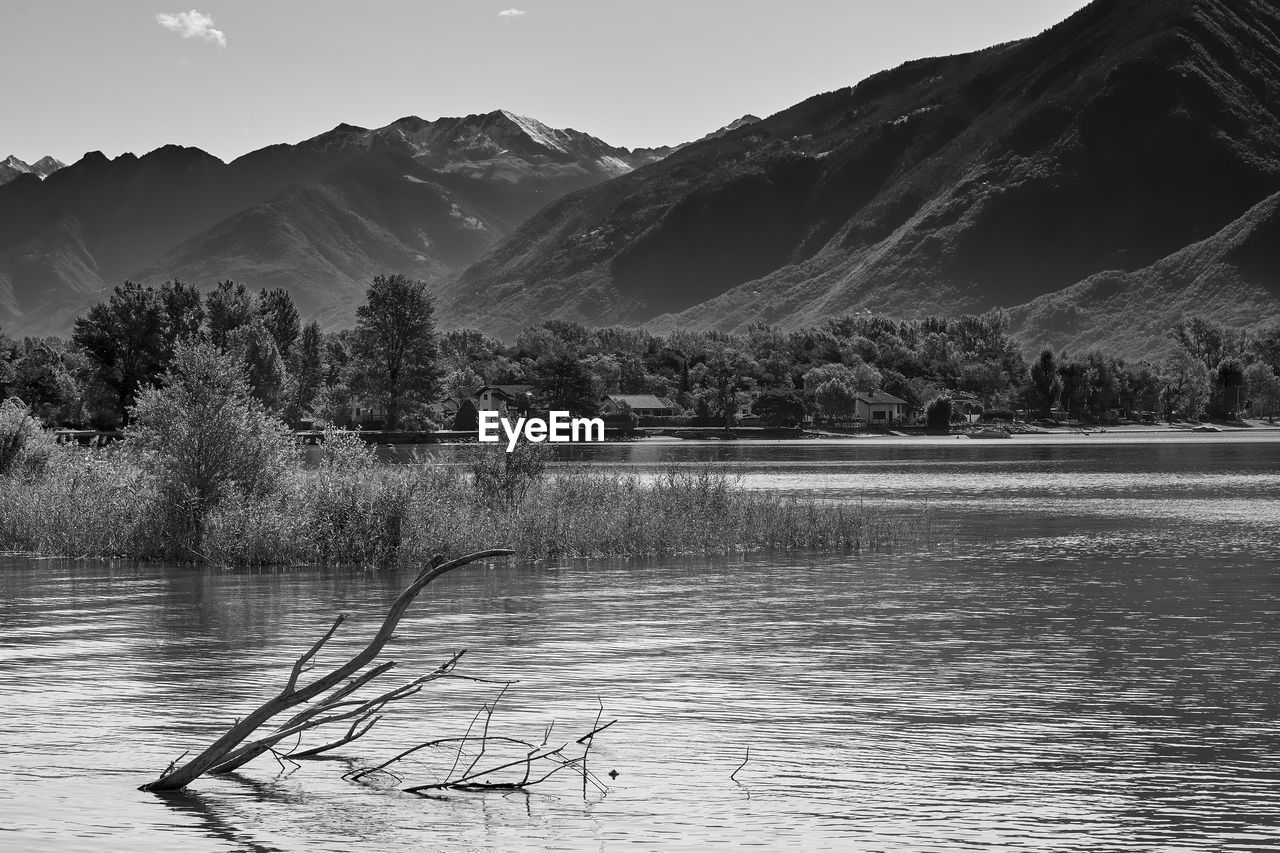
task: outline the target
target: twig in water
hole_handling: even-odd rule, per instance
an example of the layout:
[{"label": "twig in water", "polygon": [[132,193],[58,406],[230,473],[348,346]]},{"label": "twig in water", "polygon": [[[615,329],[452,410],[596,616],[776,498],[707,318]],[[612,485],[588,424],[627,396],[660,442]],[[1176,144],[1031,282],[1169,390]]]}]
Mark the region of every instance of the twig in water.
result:
[{"label": "twig in water", "polygon": [[738,772],[744,768],[748,762],[750,754],[749,744],[746,748],[746,754],[742,762],[734,772],[729,777],[732,782],[737,780],[735,778]]}]

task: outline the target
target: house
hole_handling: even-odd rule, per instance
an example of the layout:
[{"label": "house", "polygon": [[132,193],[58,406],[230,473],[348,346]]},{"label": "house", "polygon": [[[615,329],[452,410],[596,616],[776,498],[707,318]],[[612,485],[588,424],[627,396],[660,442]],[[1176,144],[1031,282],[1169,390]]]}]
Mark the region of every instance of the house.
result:
[{"label": "house", "polygon": [[359,429],[381,429],[386,420],[386,412],[382,404],[365,400],[355,400],[348,409],[349,426]]},{"label": "house", "polygon": [[501,416],[509,412],[526,413],[531,409],[533,398],[532,387],[525,385],[483,385],[473,391],[470,396],[478,412],[489,411],[497,411]]},{"label": "house", "polygon": [[649,394],[610,394],[601,398],[600,413],[606,415],[616,413],[624,404],[629,407],[632,413],[638,417],[668,417],[676,414],[676,407],[671,401]]},{"label": "house", "polygon": [[856,394],[856,418],[872,425],[888,425],[904,423],[910,405],[904,400],[881,390],[870,394]]}]

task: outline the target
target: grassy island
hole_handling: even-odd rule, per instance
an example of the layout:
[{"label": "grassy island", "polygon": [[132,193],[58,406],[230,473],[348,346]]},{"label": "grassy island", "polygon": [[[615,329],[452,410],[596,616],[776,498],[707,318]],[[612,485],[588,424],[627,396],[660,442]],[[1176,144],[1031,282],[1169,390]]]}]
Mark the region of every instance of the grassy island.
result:
[{"label": "grassy island", "polygon": [[501,543],[527,559],[617,555],[633,556],[759,550],[888,550],[921,539],[927,525],[926,515],[748,490],[714,468],[670,469],[649,476],[584,466],[549,465],[539,446],[524,446],[509,454],[498,448],[478,448],[461,464],[379,462],[371,449],[351,433],[329,429],[318,460],[306,464],[285,425],[260,406],[235,362],[214,347],[199,343],[181,348],[159,387],[141,393],[124,441],[100,450],[57,445],[17,400],[0,405],[0,549],[69,557],[114,557],[239,565],[347,564],[384,565],[470,551]]}]

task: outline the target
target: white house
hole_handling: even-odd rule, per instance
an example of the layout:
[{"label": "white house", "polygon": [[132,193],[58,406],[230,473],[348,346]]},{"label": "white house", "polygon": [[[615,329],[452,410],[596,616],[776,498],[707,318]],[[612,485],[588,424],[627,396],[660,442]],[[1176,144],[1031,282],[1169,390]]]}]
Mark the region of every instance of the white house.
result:
[{"label": "white house", "polygon": [[908,402],[881,390],[870,394],[856,394],[856,418],[869,424],[886,426],[905,422],[909,406]]},{"label": "white house", "polygon": [[519,412],[527,412],[531,407],[533,399],[532,389],[525,385],[483,385],[473,391],[470,396],[478,411],[497,411],[501,415],[505,415],[508,411]]},{"label": "white house", "polygon": [[367,428],[371,425],[375,425],[380,428],[386,417],[385,409],[380,403],[363,400],[357,400],[350,405],[348,412],[350,425],[357,428],[363,427]]}]

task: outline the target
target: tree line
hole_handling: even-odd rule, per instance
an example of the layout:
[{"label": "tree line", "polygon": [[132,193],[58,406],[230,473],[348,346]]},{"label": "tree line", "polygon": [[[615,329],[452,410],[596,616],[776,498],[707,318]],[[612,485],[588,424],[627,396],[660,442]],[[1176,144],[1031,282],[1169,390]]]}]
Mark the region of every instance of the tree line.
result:
[{"label": "tree line", "polygon": [[324,333],[316,321],[304,322],[287,290],[252,290],[225,280],[205,294],[178,280],[155,287],[126,282],[76,320],[72,337],[12,340],[0,335],[0,394],[19,397],[50,426],[123,427],[142,390],[156,386],[183,342],[207,343],[240,364],[252,393],[269,412],[295,426],[308,420],[346,425],[354,408],[381,406],[384,429],[453,428],[437,403],[445,398],[464,402],[480,384],[528,386],[538,407],[593,415],[607,394],[650,394],[669,400],[694,422],[730,424],[748,403],[765,424],[794,425],[807,419],[837,423],[853,418],[858,396],[883,391],[946,420],[952,396],[978,400],[990,412],[1095,422],[1144,414],[1171,419],[1230,418],[1246,411],[1272,418],[1280,400],[1280,324],[1252,333],[1193,316],[1170,329],[1171,354],[1159,361],[1127,361],[1097,349],[1076,354],[1046,349],[1028,363],[1010,332],[1005,312],[903,321],[869,315],[845,316],[793,332],[756,322],[741,335],[680,330],[665,336],[631,328],[589,328],[573,322],[551,321],[527,328],[508,344],[475,330],[436,331],[433,297],[425,284],[398,274],[374,277],[351,329]]}]

